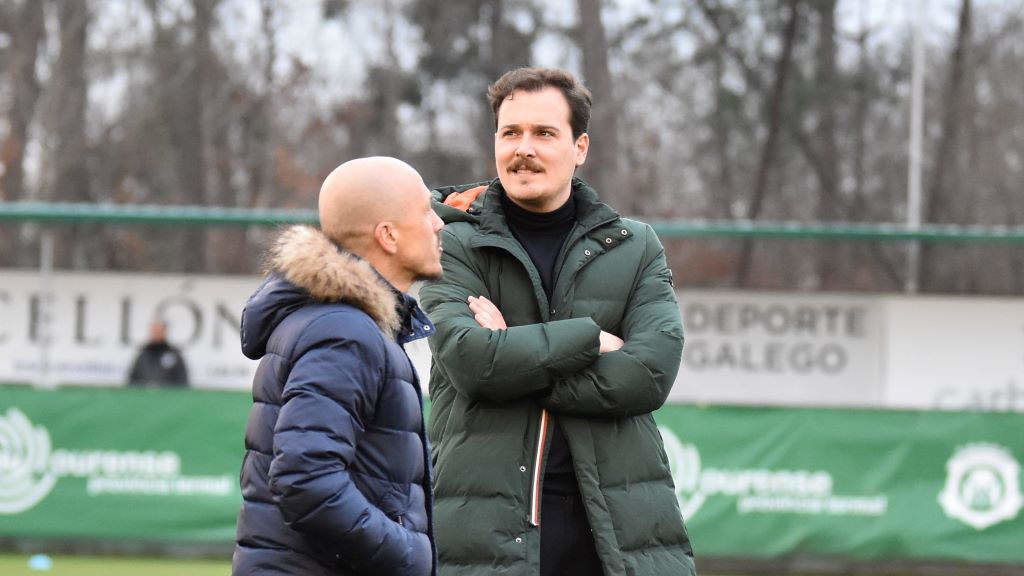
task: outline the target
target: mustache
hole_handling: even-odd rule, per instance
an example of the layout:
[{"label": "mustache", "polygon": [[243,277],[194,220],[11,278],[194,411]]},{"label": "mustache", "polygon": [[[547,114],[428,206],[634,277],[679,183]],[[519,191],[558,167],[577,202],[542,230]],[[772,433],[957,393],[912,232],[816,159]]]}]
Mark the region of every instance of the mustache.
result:
[{"label": "mustache", "polygon": [[543,172],[543,167],[530,158],[519,158],[513,162],[508,166],[508,170],[513,172],[521,169],[525,169],[537,172]]}]

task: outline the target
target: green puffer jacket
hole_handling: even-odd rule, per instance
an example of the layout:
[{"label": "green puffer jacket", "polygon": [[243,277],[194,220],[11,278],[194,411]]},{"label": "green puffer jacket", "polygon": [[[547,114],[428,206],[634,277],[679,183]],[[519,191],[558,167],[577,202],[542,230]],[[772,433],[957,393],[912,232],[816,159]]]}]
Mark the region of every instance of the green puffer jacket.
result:
[{"label": "green puffer jacket", "polygon": [[[501,183],[495,179],[465,213],[437,202],[434,207],[448,224],[443,233],[444,278],[424,285],[419,297],[437,329],[430,342],[434,360],[430,376],[431,410],[429,429],[435,473],[434,524],[441,576],[539,574],[541,481],[549,440],[550,414],[556,414],[566,436],[605,575],[689,576],[695,573],[691,547],[678,506],[662,441],[651,413],[665,402],[679,366],[683,341],[680,316],[662,246],[650,226],[618,217],[582,180],[573,179],[578,221],[558,256],[557,275],[549,303],[532,260],[508,230],[501,206]],[[502,311],[509,329],[495,332],[478,326],[466,302],[469,295],[485,295]],[[620,351],[599,355],[600,330],[619,335],[626,343]],[[470,186],[435,191],[435,200],[441,200]]]}]

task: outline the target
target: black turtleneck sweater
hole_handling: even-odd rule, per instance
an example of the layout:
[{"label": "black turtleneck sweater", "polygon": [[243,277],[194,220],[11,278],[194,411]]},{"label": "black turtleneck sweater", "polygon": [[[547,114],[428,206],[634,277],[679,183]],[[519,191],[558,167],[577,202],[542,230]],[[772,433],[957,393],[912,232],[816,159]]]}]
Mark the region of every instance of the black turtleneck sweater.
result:
[{"label": "black turtleneck sweater", "polygon": [[[556,261],[565,241],[576,222],[576,208],[572,196],[560,207],[551,212],[537,213],[523,209],[502,195],[502,201],[509,229],[529,255],[540,276],[543,288],[550,302],[555,281],[557,280]],[[572,494],[578,491],[577,483],[567,441],[556,419],[552,418],[551,441],[544,474],[543,491],[549,493]]]}]

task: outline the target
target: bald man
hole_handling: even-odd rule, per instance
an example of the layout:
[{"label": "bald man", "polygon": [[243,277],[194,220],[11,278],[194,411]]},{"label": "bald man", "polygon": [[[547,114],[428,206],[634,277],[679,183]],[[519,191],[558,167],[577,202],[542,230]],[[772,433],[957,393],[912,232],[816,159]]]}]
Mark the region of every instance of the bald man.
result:
[{"label": "bald man", "polygon": [[363,158],[342,164],[327,177],[319,194],[320,229],[298,225],[284,231],[269,252],[269,276],[246,305],[242,318],[241,347],[248,358],[261,359],[253,384],[254,403],[245,435],[246,452],[240,478],[243,502],[238,519],[233,575],[365,575],[427,576],[437,573],[431,519],[431,479],[419,381],[402,345],[433,333],[431,322],[406,292],[414,281],[441,276],[439,233],[443,225],[431,208],[429,192],[415,169],[394,158]]}]

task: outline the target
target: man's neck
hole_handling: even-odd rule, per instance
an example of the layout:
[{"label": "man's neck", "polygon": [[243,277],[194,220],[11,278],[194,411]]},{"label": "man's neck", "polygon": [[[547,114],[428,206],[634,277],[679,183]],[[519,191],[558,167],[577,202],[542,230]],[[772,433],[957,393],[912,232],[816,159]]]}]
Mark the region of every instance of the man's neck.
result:
[{"label": "man's neck", "polygon": [[414,279],[391,258],[387,258],[376,255],[369,255],[367,256],[360,256],[365,260],[393,287],[399,291],[404,293],[408,291]]},{"label": "man's neck", "polygon": [[507,221],[510,227],[522,229],[545,230],[565,228],[571,226],[576,217],[576,207],[571,194],[561,205],[548,212],[535,212],[529,211],[514,203],[507,196],[503,196],[502,201]]},{"label": "man's neck", "polygon": [[547,199],[544,199],[536,203],[525,203],[513,198],[506,192],[504,195],[508,200],[525,211],[536,213],[547,213],[555,211],[564,205],[571,196],[572,190],[569,184],[565,189],[555,196]]}]

